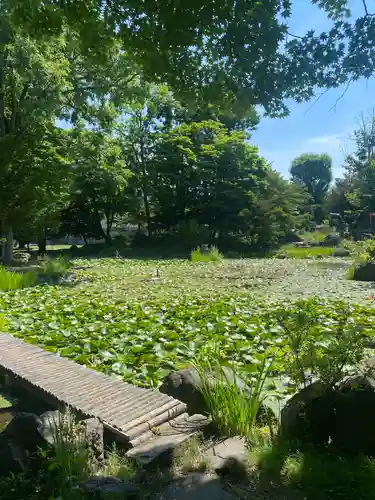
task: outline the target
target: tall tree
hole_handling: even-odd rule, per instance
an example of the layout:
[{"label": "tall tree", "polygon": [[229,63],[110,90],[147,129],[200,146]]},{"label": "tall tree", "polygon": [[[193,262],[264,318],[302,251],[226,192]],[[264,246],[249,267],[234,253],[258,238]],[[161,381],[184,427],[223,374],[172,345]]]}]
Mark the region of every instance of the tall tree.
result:
[{"label": "tall tree", "polygon": [[313,216],[315,221],[319,223],[324,219],[324,205],[328,189],[332,179],[332,160],[330,156],[326,154],[312,154],[308,153],[299,156],[293,160],[290,171],[292,176],[292,180],[297,183],[306,188],[312,199],[313,205]]},{"label": "tall tree", "polygon": [[344,165],[344,175],[343,179],[336,180],[335,186],[330,194],[329,201],[330,210],[344,215],[352,221],[356,221],[359,226],[368,227],[370,224],[369,214],[375,212],[375,116],[373,112],[369,117],[361,116],[359,128],[354,131],[353,137],[356,147],[354,153],[346,155]]},{"label": "tall tree", "polygon": [[212,235],[224,236],[244,228],[244,220],[241,213],[245,208],[251,212],[254,206],[257,193],[266,181],[266,167],[263,159],[259,157],[257,149],[246,144],[246,134],[238,131],[229,132],[223,124],[213,120],[181,124],[162,134],[157,142],[153,162],[155,173],[154,187],[155,207],[155,220],[156,224],[167,229],[176,228],[179,223],[197,222],[199,225],[208,227]]},{"label": "tall tree", "polygon": [[[53,127],[53,118],[64,103],[63,95],[68,85],[67,79],[69,68],[64,53],[64,41],[58,37],[44,42],[32,40],[27,34],[11,25],[3,3],[0,7],[0,180],[4,193],[14,193],[13,201],[18,198],[16,188],[23,189],[23,184],[14,182],[15,177],[20,179],[22,167],[27,178],[30,160],[30,151],[42,151],[42,158],[46,157],[45,137]],[[7,196],[2,197],[0,204],[0,217],[4,231],[8,236],[5,248],[4,257],[7,262],[11,260],[13,241],[13,223],[15,216],[12,212],[13,203],[6,203]]]},{"label": "tall tree", "polygon": [[92,236],[102,238],[107,242],[112,241],[111,232],[116,216],[129,211],[126,187],[131,173],[127,168],[122,158],[122,152],[119,143],[113,138],[103,133],[91,130],[79,130],[73,132],[75,162],[75,176],[70,204],[63,214],[63,230],[69,234],[79,235],[85,238]]}]

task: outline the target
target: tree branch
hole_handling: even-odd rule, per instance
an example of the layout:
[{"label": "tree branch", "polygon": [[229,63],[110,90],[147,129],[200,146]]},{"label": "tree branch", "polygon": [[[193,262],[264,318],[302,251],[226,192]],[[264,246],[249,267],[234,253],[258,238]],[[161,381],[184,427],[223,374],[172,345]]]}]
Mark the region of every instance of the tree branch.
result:
[{"label": "tree branch", "polygon": [[330,109],[329,111],[335,110],[333,111],[336,112],[337,105],[339,101],[343,98],[347,91],[349,87],[352,82],[352,78],[351,77],[348,81],[346,86],[344,90],[340,96],[338,98],[335,103]]},{"label": "tree branch", "polygon": [[368,12],[368,8],[367,5],[366,0],[362,0],[363,6],[364,6],[365,14],[366,17],[373,17],[375,14],[371,14]]},{"label": "tree branch", "polygon": [[306,115],[321,98],[324,95],[331,89],[327,88],[327,89],[320,93],[319,95],[309,107],[306,111],[305,114]]}]

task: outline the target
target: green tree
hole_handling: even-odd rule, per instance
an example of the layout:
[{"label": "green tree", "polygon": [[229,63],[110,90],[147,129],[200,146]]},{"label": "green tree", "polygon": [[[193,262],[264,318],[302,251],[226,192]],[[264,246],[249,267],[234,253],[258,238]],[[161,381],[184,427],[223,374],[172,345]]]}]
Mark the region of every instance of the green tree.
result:
[{"label": "green tree", "polygon": [[137,62],[148,80],[166,82],[189,103],[216,102],[221,105],[242,102],[244,106],[262,105],[270,115],[287,113],[285,98],[292,98],[301,101],[311,98],[317,88],[334,88],[362,77],[369,78],[375,70],[372,49],[374,38],[375,19],[364,0],[362,14],[357,18],[350,18],[349,0],[312,0],[332,21],[332,25],[326,32],[318,33],[313,26],[302,36],[295,36],[289,26],[293,8],[293,0],[231,0],[180,2],[140,2],[136,0],[60,0],[3,0],[12,18],[34,36],[44,37],[63,33],[67,25],[79,33],[82,49],[88,57],[98,54],[104,55],[115,39],[120,39],[123,50],[130,59]]},{"label": "green tree", "polygon": [[257,200],[256,210],[249,224],[251,228],[250,236],[252,241],[253,248],[259,252],[264,253],[279,246],[281,241],[289,234],[291,230],[298,230],[304,227],[309,219],[309,215],[306,208],[308,197],[305,190],[300,186],[292,182],[283,179],[279,173],[270,169],[267,176],[267,185]]},{"label": "green tree", "polygon": [[230,131],[222,124],[213,120],[181,124],[160,135],[156,145],[153,161],[154,169],[155,225],[168,230],[177,227],[181,222],[188,223],[192,222],[209,228],[211,236],[221,237],[244,229],[244,219],[241,212],[245,209],[252,211],[256,200],[256,195],[266,181],[266,167],[263,159],[259,157],[257,149],[246,144],[246,134],[239,131]]},{"label": "green tree", "polygon": [[122,158],[122,150],[117,140],[101,132],[90,130],[73,131],[75,164],[75,175],[70,204],[63,214],[63,228],[65,233],[79,235],[86,239],[88,237],[95,237],[104,238],[106,242],[112,241],[111,232],[116,216],[129,212],[127,193],[127,184],[131,173]]},{"label": "green tree", "polygon": [[[26,242],[45,239],[46,228],[52,229],[58,226],[60,211],[68,204],[73,174],[71,160],[67,153],[69,149],[69,138],[64,131],[53,126],[43,129],[33,130],[29,144],[23,135],[23,145],[25,149],[19,157],[15,157],[7,171],[0,179],[0,183],[2,195],[0,205],[3,216],[19,240]],[[36,142],[34,136],[37,132],[39,138]]]},{"label": "green tree", "polygon": [[313,205],[312,210],[314,219],[318,224],[324,219],[324,206],[326,199],[328,189],[332,180],[332,160],[330,156],[326,154],[312,154],[306,153],[294,159],[290,171],[292,176],[292,180],[296,183],[304,187],[311,196]]},{"label": "green tree", "polygon": [[370,224],[369,214],[375,212],[375,117],[373,113],[370,117],[361,116],[360,125],[354,132],[353,136],[356,146],[354,153],[346,155],[344,165],[344,174],[343,178],[337,180],[329,196],[329,207],[331,212],[341,213],[348,221],[364,228],[368,228]]},{"label": "green tree", "polygon": [[[24,186],[17,181],[22,178],[21,169],[25,168],[24,177],[29,178],[27,170],[30,166],[30,151],[41,151],[42,157],[46,158],[45,135],[53,126],[53,118],[59,108],[63,105],[69,67],[64,56],[64,41],[59,38],[36,42],[20,29],[15,29],[10,23],[3,3],[0,7],[0,179],[4,193],[13,193],[14,198],[23,204],[18,195]],[[0,200],[0,217],[4,231],[8,236],[4,254],[4,258],[7,262],[11,261],[13,242],[13,229],[12,225],[17,217],[11,212],[15,205],[6,201],[10,198],[6,195]]]}]

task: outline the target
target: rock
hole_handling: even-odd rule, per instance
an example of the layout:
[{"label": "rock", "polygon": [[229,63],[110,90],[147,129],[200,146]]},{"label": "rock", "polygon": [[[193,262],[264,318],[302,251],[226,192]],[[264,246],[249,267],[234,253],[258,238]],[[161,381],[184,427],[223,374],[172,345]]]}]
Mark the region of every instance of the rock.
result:
[{"label": "rock", "polygon": [[320,243],[321,246],[339,246],[341,242],[341,238],[340,235],[336,234],[330,234],[325,237],[323,242]]},{"label": "rock", "polygon": [[20,449],[25,450],[31,455],[36,454],[39,449],[45,447],[46,443],[45,440],[38,430],[40,423],[39,417],[31,413],[21,412],[17,413],[2,433],[5,437],[18,445]]},{"label": "rock", "polygon": [[344,248],[338,248],[334,251],[333,256],[336,257],[345,257],[350,256],[351,252],[348,249]]},{"label": "rock", "polygon": [[298,235],[296,231],[289,231],[285,236],[281,238],[281,243],[284,244],[300,242],[302,241],[302,238]]},{"label": "rock", "polygon": [[312,245],[309,242],[305,241],[298,241],[300,242],[296,242],[294,245],[295,248],[308,248]]},{"label": "rock", "polygon": [[323,446],[328,444],[333,426],[335,397],[332,389],[320,382],[314,382],[291,397],[281,412],[281,424],[280,429],[281,435],[286,437],[293,442],[304,444],[312,444],[316,446]]},{"label": "rock", "polygon": [[201,245],[200,246],[200,250],[201,254],[208,254],[210,252],[211,248],[212,247],[208,244],[203,244]]},{"label": "rock", "polygon": [[104,432],[104,428],[102,423],[98,419],[94,418],[90,418],[83,421],[85,427],[85,431],[89,445],[92,449],[96,458],[99,460],[104,460],[104,437],[103,439]]},{"label": "rock", "polygon": [[358,376],[349,377],[340,384],[337,393],[335,411],[335,421],[332,432],[332,444],[342,452],[349,454],[363,454],[375,457],[375,380],[369,376],[363,375],[356,375]]},{"label": "rock", "polygon": [[355,268],[353,279],[359,281],[375,281],[375,262],[370,261],[362,264],[358,264]]},{"label": "rock", "polygon": [[63,425],[64,419],[68,418],[62,413],[58,410],[53,410],[51,411],[47,411],[41,414],[39,418],[38,432],[48,444],[53,445],[55,441],[54,436],[54,431],[55,427],[60,427]]},{"label": "rock", "polygon": [[24,455],[19,448],[20,447],[11,441],[4,433],[0,433],[0,478],[9,476],[11,474],[16,474],[24,472],[27,468],[26,461]]},{"label": "rock", "polygon": [[135,483],[134,483],[129,480],[122,480],[115,477],[105,476],[94,476],[89,478],[83,486],[88,492],[100,494],[100,498],[107,495],[126,495],[136,493],[138,488]]},{"label": "rock", "polygon": [[30,261],[32,255],[26,252],[14,252],[12,257],[13,263],[17,265],[17,264],[21,265],[26,264]]},{"label": "rock", "polygon": [[172,372],[164,378],[163,382],[159,390],[164,393],[186,404],[188,413],[192,415],[196,413],[203,414],[207,412],[207,406],[200,390],[200,378],[198,372],[195,368],[191,367]]},{"label": "rock", "polygon": [[248,451],[246,446],[246,442],[243,438],[237,437],[226,439],[220,443],[208,449],[205,454],[209,460],[213,469],[219,474],[223,476],[227,476],[233,479],[240,479],[248,474]]},{"label": "rock", "polygon": [[192,473],[178,481],[177,481],[169,486],[161,495],[161,500],[235,500],[234,496],[224,490],[218,476],[201,473]]}]

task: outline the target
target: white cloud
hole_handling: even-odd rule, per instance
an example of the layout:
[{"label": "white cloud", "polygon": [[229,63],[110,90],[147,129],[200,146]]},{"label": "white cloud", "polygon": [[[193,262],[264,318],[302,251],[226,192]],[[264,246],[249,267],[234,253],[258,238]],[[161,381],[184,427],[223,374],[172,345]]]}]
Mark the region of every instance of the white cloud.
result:
[{"label": "white cloud", "polygon": [[343,135],[339,135],[335,134],[337,135],[327,135],[317,136],[309,138],[306,142],[308,143],[315,144],[326,144],[331,146],[329,147],[337,147],[341,142],[343,138]]}]

